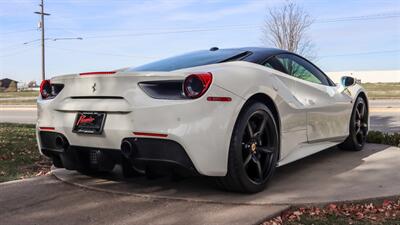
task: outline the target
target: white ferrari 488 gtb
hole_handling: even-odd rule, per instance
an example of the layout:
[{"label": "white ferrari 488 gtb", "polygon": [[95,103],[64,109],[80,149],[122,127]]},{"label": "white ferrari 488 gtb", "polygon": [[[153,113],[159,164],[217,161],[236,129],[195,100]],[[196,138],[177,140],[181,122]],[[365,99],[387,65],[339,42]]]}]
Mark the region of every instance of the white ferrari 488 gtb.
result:
[{"label": "white ferrari 488 gtb", "polygon": [[208,50],[198,51],[154,62],[142,66],[106,72],[93,72],[59,76],[42,82],[38,102],[37,138],[40,152],[53,160],[54,166],[79,171],[111,171],[117,163],[121,165],[124,175],[130,176],[142,173],[153,176],[166,172],[176,174],[189,172],[196,174],[215,177],[221,187],[233,191],[253,193],[263,190],[273,174],[276,167],[281,166],[336,145],[345,150],[359,151],[364,147],[369,126],[368,101],[365,91],[353,77],[343,77],[340,84],[336,84],[317,67],[301,56],[280,49],[257,48],[219,49],[215,47]]}]

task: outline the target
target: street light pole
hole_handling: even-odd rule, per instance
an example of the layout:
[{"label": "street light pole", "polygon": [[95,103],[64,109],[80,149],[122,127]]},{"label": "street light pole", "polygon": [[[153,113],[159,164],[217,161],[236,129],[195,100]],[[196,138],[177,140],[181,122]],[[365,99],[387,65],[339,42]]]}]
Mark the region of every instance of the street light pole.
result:
[{"label": "street light pole", "polygon": [[41,31],[41,39],[42,57],[42,80],[43,80],[47,79],[45,77],[45,29],[44,20],[44,16],[49,16],[50,14],[44,12],[44,0],[41,0],[41,4],[39,6],[41,7],[41,11],[39,12],[33,12],[40,15],[41,17],[40,25]]}]

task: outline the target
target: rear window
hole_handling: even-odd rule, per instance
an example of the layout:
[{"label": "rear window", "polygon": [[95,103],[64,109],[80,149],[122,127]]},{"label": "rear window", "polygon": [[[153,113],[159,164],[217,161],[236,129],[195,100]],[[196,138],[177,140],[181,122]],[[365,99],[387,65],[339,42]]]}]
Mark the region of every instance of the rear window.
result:
[{"label": "rear window", "polygon": [[205,65],[218,63],[222,62],[240,60],[248,56],[251,52],[241,50],[229,49],[223,49],[225,50],[207,51],[198,51],[185,54],[173,57],[168,58],[158,61],[147,64],[137,67],[129,68],[128,71],[170,71],[187,68]]}]

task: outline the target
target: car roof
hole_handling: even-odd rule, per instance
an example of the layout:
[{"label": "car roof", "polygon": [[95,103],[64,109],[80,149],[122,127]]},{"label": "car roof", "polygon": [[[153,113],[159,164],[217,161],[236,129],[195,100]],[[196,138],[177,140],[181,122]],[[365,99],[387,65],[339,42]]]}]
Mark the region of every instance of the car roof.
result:
[{"label": "car roof", "polygon": [[290,52],[282,49],[274,48],[256,47],[240,47],[242,48],[237,48],[237,49],[245,51],[250,51],[259,53],[270,54],[277,54],[284,53],[288,53]]},{"label": "car roof", "polygon": [[[247,52],[252,52],[252,54],[242,59],[244,61],[250,62],[258,64],[262,64],[265,63],[265,60],[273,56],[281,54],[288,54],[295,55],[301,58],[302,58],[317,69],[328,78],[329,83],[333,86],[334,86],[334,82],[319,68],[311,62],[303,57],[299,55],[289,51],[281,49],[274,48],[254,47],[245,47],[241,48],[233,48],[228,50],[235,50],[244,52],[249,51]],[[223,50],[225,49],[220,49]]]},{"label": "car roof", "polygon": [[262,63],[262,61],[271,56],[277,55],[280,54],[292,54],[294,53],[284,50],[275,48],[255,47],[243,47],[239,48],[234,48],[218,49],[218,51],[225,51],[223,50],[231,51],[246,52],[250,52],[253,53],[242,60],[245,61],[256,63]]}]

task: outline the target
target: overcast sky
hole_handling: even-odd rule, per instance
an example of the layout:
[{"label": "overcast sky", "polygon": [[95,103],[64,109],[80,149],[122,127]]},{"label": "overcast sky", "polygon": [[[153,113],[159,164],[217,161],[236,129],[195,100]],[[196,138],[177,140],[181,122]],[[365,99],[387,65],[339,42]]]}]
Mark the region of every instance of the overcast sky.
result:
[{"label": "overcast sky", "polygon": [[[46,38],[65,38],[82,37],[83,40],[47,40],[47,77],[76,72],[108,70],[137,65],[161,58],[194,50],[205,49],[215,46],[222,48],[230,47],[265,46],[262,40],[262,27],[268,7],[277,7],[283,2],[279,0],[163,0],[45,0],[46,12],[52,14],[46,18]],[[308,33],[314,41],[318,58],[316,64],[326,71],[361,70],[383,70],[400,69],[400,0],[300,0],[296,1],[316,20]],[[39,0],[0,0],[0,78],[8,77],[22,81],[40,80],[40,42],[34,40],[40,39],[40,32],[37,28],[38,16],[32,12],[39,10]]]}]

